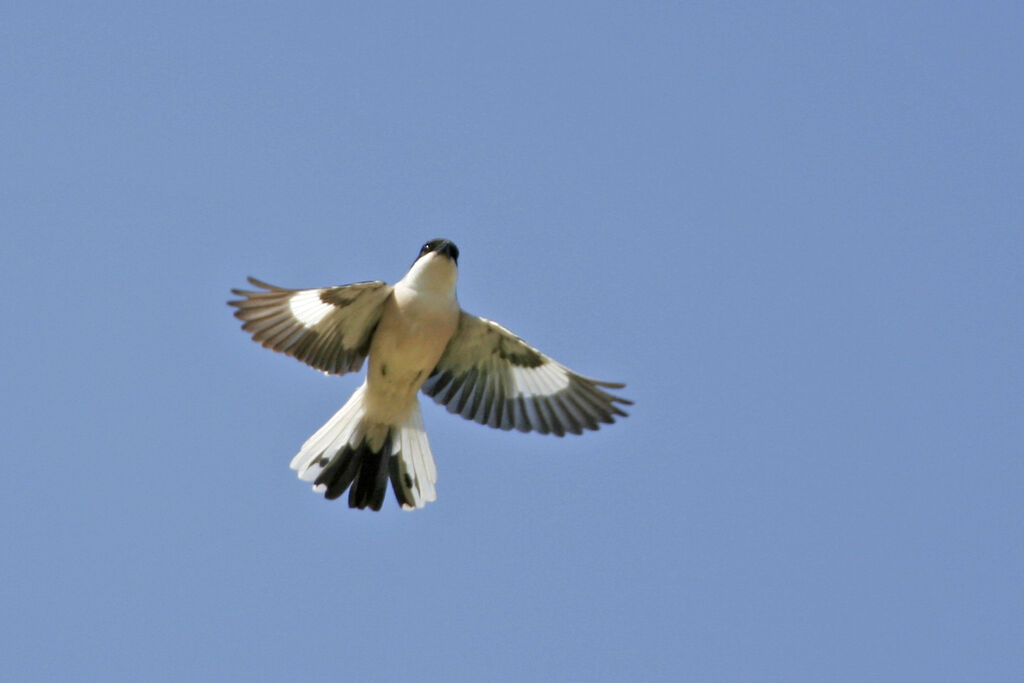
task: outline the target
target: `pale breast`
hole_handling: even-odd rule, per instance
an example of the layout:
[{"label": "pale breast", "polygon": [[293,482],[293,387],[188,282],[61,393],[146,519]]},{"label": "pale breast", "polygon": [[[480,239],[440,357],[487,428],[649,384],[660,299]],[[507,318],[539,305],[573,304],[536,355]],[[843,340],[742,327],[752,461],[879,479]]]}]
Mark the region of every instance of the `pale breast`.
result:
[{"label": "pale breast", "polygon": [[458,325],[459,307],[454,297],[439,297],[397,287],[386,304],[369,350],[369,365],[367,377],[367,408],[380,420],[402,419],[416,399],[417,392],[437,363]]}]

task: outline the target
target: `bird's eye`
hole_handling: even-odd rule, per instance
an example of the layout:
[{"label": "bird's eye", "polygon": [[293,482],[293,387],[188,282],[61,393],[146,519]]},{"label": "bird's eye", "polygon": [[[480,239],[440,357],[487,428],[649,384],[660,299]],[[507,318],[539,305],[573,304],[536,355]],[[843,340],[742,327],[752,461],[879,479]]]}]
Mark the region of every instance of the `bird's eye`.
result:
[{"label": "bird's eye", "polygon": [[426,252],[430,251],[431,247],[430,243],[426,243],[422,246],[421,251],[421,255]]}]

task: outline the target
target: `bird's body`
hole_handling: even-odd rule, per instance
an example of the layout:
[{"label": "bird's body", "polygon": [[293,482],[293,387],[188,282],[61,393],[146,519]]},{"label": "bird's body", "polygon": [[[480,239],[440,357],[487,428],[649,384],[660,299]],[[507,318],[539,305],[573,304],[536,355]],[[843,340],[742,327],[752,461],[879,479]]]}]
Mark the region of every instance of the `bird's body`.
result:
[{"label": "bird's body", "polygon": [[436,499],[436,469],[422,421],[417,393],[421,390],[450,411],[495,428],[562,434],[598,429],[598,422],[613,423],[613,415],[627,415],[614,404],[630,402],[600,389],[624,386],[581,377],[547,357],[496,323],[461,311],[456,295],[458,249],[451,242],[439,239],[426,243],[409,272],[393,286],[375,281],[322,289],[287,290],[249,279],[264,291],[233,291],[246,298],[230,302],[255,340],[333,375],[358,370],[366,357],[369,361],[366,380],[332,418],[306,442],[290,463],[303,479],[332,499],[349,490],[350,507],[380,509],[389,479],[401,507],[411,509]]},{"label": "bird's body", "polygon": [[417,261],[412,270],[394,286],[391,296],[385,301],[382,315],[369,350],[366,384],[367,417],[388,423],[403,420],[418,401],[417,392],[437,364],[457,326],[460,310],[455,293],[455,263],[443,256],[430,255]]}]

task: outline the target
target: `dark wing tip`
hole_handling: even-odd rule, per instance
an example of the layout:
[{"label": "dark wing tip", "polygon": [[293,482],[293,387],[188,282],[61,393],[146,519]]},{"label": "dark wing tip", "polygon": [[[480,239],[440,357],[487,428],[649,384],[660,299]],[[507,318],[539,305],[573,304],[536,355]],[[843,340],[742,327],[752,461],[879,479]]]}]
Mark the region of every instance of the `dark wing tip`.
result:
[{"label": "dark wing tip", "polygon": [[[591,378],[581,377],[593,386],[611,389],[622,389],[626,387],[626,383],[600,381]],[[600,392],[612,402],[621,403],[627,405],[634,405],[633,401],[628,399],[603,392]]]},{"label": "dark wing tip", "polygon": [[[238,288],[232,288],[230,291],[232,294],[244,298],[241,300],[228,301],[228,305],[238,306],[243,305],[255,295],[263,294],[263,292],[255,292]],[[247,281],[251,284],[264,290],[271,291],[286,291],[279,288],[265,283],[251,276],[247,276]]]},{"label": "dark wing tip", "polygon": [[251,276],[247,276],[247,281],[251,284],[262,289],[270,291],[283,291],[283,288],[277,287],[264,282],[256,278]]},{"label": "dark wing tip", "polygon": [[592,383],[597,386],[614,389],[620,389],[625,388],[626,384],[617,382],[610,382],[597,380],[590,378],[586,378]]}]

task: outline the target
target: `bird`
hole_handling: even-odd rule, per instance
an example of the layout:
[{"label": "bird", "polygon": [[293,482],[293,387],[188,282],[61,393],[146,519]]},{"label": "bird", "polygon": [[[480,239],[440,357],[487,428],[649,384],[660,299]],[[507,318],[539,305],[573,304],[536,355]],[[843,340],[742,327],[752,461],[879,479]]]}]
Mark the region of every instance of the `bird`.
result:
[{"label": "bird", "polygon": [[331,376],[359,371],[368,358],[366,378],[345,404],[304,443],[289,465],[327,499],[338,499],[347,489],[350,508],[381,510],[389,481],[401,509],[416,510],[436,500],[437,470],[424,426],[418,395],[420,391],[451,412],[492,428],[557,435],[580,434],[629,415],[620,407],[634,402],[608,392],[626,385],[582,377],[532,346],[496,322],[462,311],[456,295],[459,249],[452,241],[439,238],[424,243],[409,271],[393,285],[378,280],[314,289],[286,289],[248,277],[255,290],[231,289],[239,299],[229,301],[245,332],[264,347],[286,354]]}]

